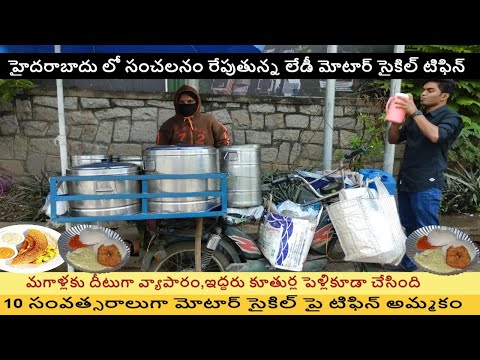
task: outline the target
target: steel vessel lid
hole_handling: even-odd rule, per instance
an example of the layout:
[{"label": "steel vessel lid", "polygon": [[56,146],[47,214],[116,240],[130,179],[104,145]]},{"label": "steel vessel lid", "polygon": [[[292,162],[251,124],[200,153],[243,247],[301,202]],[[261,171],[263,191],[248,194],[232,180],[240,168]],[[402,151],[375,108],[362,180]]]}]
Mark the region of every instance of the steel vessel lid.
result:
[{"label": "steel vessel lid", "polygon": [[134,174],[139,172],[139,166],[132,163],[122,162],[101,162],[99,163],[95,163],[76,166],[72,168],[66,170],[66,174],[75,176],[80,175],[115,175],[130,174]]},{"label": "steel vessel lid", "polygon": [[132,156],[128,155],[130,156],[113,156],[113,159],[117,159],[119,163],[120,162],[129,162],[126,160],[135,160],[140,161],[142,160],[142,156],[141,155],[137,156]]},{"label": "steel vessel lid", "polygon": [[223,151],[259,151],[261,148],[260,144],[240,144],[242,145],[238,145],[224,146],[220,147],[220,150]]},{"label": "steel vessel lid", "polygon": [[160,155],[164,156],[173,155],[177,156],[180,155],[189,155],[206,154],[217,153],[219,150],[212,146],[198,145],[178,144],[180,145],[158,145],[144,149],[144,156],[153,155]]},{"label": "steel vessel lid", "polygon": [[104,159],[111,158],[111,156],[109,155],[104,155],[96,154],[94,155],[71,155],[71,158],[74,159]]}]

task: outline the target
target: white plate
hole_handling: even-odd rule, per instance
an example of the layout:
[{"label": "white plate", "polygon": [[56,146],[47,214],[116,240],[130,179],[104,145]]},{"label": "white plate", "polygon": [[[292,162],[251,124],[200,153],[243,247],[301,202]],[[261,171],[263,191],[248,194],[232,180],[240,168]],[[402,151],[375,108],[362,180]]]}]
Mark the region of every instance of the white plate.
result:
[{"label": "white plate", "polygon": [[130,256],[130,248],[122,239],[119,234],[112,230],[111,229],[96,225],[81,224],[70,228],[61,234],[60,238],[58,240],[58,244],[60,256],[64,259],[65,262],[73,267],[77,270],[85,272],[93,272],[72,263],[67,257],[67,254],[71,251],[75,251],[69,246],[68,242],[72,236],[80,234],[81,230],[89,228],[103,230],[108,236],[119,248],[120,253],[122,254],[122,258],[119,264],[114,267],[107,267],[100,271],[95,271],[95,273],[102,273],[116,271],[123,267],[127,262]]},{"label": "white plate", "polygon": [[[36,273],[48,271],[56,268],[64,263],[64,259],[58,253],[54,258],[49,261],[45,263],[39,264],[26,264],[12,265],[0,264],[0,270],[17,273]],[[12,231],[15,232],[22,232],[25,236],[29,229],[35,229],[43,232],[49,235],[57,241],[57,245],[61,234],[55,230],[45,227],[37,225],[25,224],[21,224],[17,225],[13,225],[1,228],[0,229],[0,233]]]},{"label": "white plate", "polygon": [[[426,271],[431,273],[443,275],[452,275],[461,273],[467,270],[478,261],[480,252],[474,242],[470,240],[469,236],[459,229],[443,226],[432,225],[423,227],[411,233],[406,242],[406,253],[415,264]],[[422,252],[416,246],[419,239],[423,236],[427,236],[434,229],[451,231],[457,238],[460,242],[465,242],[465,246],[469,252],[472,258],[470,264],[466,267],[462,269],[456,269],[446,273],[442,273],[433,271],[424,267],[415,260],[415,255]]]}]

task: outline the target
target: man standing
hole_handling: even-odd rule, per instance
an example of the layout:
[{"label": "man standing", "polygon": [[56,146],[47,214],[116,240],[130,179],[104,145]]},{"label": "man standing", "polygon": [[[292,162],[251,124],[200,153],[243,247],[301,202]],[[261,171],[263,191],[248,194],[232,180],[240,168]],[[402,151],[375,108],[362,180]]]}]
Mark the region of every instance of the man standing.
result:
[{"label": "man standing", "polygon": [[[463,122],[459,114],[449,109],[446,104],[453,94],[455,89],[455,82],[450,79],[435,79],[424,81],[420,101],[425,110],[425,114],[417,108],[410,93],[408,99],[398,98],[394,105],[407,111],[406,121],[402,124],[391,123],[388,133],[388,140],[390,144],[397,144],[407,141],[397,181],[399,216],[407,236],[419,228],[430,225],[439,225],[439,211],[442,193],[442,189],[445,184],[444,173],[447,168],[448,152],[463,128]],[[386,270],[397,271],[416,271],[416,265],[405,255],[398,267],[389,266]]]},{"label": "man standing", "polygon": [[201,99],[199,94],[195,88],[187,85],[183,85],[176,92],[174,98],[174,105],[176,114],[162,125],[157,133],[156,140],[156,145],[176,145],[180,144],[212,146],[216,147],[227,146],[231,145],[229,134],[225,126],[210,114],[204,114],[200,112],[201,104]]}]

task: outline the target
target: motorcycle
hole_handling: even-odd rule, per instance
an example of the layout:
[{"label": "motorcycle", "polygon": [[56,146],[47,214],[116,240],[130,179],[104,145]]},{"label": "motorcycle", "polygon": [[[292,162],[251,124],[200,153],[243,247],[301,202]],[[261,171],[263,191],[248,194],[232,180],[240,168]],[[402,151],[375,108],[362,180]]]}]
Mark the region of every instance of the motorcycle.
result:
[{"label": "motorcycle", "polygon": [[[245,209],[239,209],[239,213],[229,212],[225,215],[214,218],[204,218],[204,223],[201,248],[201,272],[248,271],[277,271],[263,255],[257,243],[258,233],[260,223],[258,213],[265,213],[264,206],[252,210],[255,215],[245,215]],[[160,220],[149,242],[141,266],[143,271],[166,272],[195,271],[195,243],[194,239],[195,225],[191,219]],[[321,210],[332,201],[337,201],[338,191],[346,186],[343,162],[365,152],[367,148],[363,147],[348,153],[341,159],[339,168],[326,173],[320,177],[312,179],[298,174],[292,174],[272,181],[270,186],[277,186],[286,182],[301,182],[298,200],[304,206],[319,204]],[[307,259],[304,263],[302,271],[321,271],[332,257],[332,251],[338,239],[333,226],[326,211],[321,211],[321,215],[315,231]],[[355,271],[369,271],[368,264],[355,264]],[[331,175],[341,172],[340,178]]]}]

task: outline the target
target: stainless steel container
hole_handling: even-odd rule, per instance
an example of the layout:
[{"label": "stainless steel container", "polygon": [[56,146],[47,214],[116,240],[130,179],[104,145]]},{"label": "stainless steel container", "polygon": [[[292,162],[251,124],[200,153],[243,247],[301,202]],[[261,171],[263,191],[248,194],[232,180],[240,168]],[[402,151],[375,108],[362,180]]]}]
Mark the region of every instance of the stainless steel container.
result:
[{"label": "stainless steel container", "polygon": [[138,166],[140,170],[141,173],[143,173],[143,168],[144,168],[143,164],[143,160],[142,156],[113,156],[112,159],[113,162],[119,162],[132,163]]},{"label": "stainless steel container", "polygon": [[249,144],[245,145],[227,146],[220,148],[220,168],[222,173],[227,173],[227,203],[229,207],[234,207],[241,208],[258,206],[262,204],[260,159],[261,159],[260,153],[261,149],[260,145],[254,144]]},{"label": "stainless steel container", "polygon": [[[161,145],[145,149],[143,154],[144,168],[144,174],[200,174],[219,173],[219,150],[211,146],[175,145]],[[203,211],[207,211],[220,204],[220,197],[209,196],[211,197],[166,197],[149,199],[148,204],[148,212],[161,213],[194,212]],[[148,184],[150,193],[157,192],[195,192],[220,190],[220,179],[198,179],[170,179],[150,180]]]},{"label": "stainless steel container", "polygon": [[95,163],[102,162],[108,162],[112,161],[112,156],[108,155],[72,155],[70,158],[71,168],[78,166]]},{"label": "stainless steel container", "polygon": [[[92,200],[77,200],[69,202],[70,212],[74,216],[104,216],[127,215],[139,213],[141,210],[141,199],[96,199]],[[125,193],[130,194],[140,193],[141,189],[141,180],[115,180],[107,181],[83,180],[81,181],[67,181],[67,189],[69,195],[96,195]],[[66,176],[72,176],[109,175],[139,175],[139,169],[137,165],[129,163],[123,163],[106,162],[102,163],[96,163],[78,166],[66,170]]]}]

